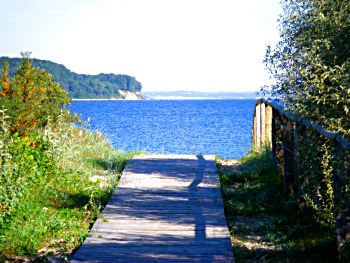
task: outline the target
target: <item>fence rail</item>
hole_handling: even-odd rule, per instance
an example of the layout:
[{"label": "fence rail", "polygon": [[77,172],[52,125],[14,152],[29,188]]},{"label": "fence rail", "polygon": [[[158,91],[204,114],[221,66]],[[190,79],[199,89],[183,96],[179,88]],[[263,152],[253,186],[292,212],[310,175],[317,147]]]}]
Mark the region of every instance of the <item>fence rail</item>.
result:
[{"label": "fence rail", "polygon": [[342,259],[350,262],[350,143],[339,134],[329,131],[305,118],[301,118],[289,112],[278,102],[267,99],[259,99],[256,103],[254,112],[252,138],[252,146],[261,147],[267,144],[271,146],[273,155],[277,162],[280,173],[284,180],[284,188],[286,195],[298,198],[301,207],[307,203],[312,205],[319,214],[319,219],[331,224],[335,222],[335,226],[339,252]]}]

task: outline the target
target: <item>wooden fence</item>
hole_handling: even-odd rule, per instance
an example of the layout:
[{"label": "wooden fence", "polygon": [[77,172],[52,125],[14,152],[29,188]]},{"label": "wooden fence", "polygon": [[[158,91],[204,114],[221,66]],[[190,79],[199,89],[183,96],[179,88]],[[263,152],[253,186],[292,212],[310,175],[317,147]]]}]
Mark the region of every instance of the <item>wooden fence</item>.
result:
[{"label": "wooden fence", "polygon": [[284,179],[285,194],[297,198],[301,207],[308,203],[313,205],[315,209],[319,209],[320,220],[334,219],[335,223],[339,254],[344,261],[350,262],[350,143],[343,138],[340,134],[334,133],[319,126],[306,119],[297,116],[285,110],[283,106],[277,102],[267,99],[259,99],[256,103],[254,113],[254,119],[252,135],[252,144],[258,148],[269,144],[272,148],[272,152],[277,162],[280,173]]}]

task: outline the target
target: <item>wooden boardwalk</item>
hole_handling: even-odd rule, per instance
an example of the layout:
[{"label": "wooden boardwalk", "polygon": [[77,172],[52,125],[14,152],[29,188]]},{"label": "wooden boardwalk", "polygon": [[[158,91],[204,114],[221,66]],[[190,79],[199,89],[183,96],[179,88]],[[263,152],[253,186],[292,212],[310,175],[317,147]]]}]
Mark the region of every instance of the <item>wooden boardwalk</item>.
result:
[{"label": "wooden boardwalk", "polygon": [[214,156],[172,155],[155,155],[151,156],[139,156],[131,159],[123,173],[117,189],[102,213],[103,217],[96,221],[89,236],[82,245],[74,256],[71,262],[230,262],[234,262],[229,232],[224,214]]}]

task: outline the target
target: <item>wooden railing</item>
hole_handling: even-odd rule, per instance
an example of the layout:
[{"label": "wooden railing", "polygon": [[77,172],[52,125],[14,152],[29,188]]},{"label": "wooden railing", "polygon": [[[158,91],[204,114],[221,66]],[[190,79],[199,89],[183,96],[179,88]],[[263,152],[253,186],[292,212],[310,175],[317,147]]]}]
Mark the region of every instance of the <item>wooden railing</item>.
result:
[{"label": "wooden railing", "polygon": [[350,143],[339,134],[329,131],[305,118],[301,118],[287,111],[280,103],[267,99],[259,99],[256,103],[254,113],[254,118],[252,136],[252,145],[256,147],[269,146],[272,148],[272,153],[278,165],[279,171],[284,180],[284,188],[286,195],[297,198],[301,207],[305,206],[306,202],[311,203],[317,208],[326,216],[334,218],[338,245],[338,249],[343,260],[350,262],[350,152]]}]

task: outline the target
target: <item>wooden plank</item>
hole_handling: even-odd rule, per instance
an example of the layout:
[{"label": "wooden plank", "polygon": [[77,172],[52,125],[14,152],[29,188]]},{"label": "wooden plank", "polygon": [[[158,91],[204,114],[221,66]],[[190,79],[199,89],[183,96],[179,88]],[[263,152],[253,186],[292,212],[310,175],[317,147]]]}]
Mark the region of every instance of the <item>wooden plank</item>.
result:
[{"label": "wooden plank", "polygon": [[[214,202],[190,202],[184,201],[182,205],[181,202],[161,202],[155,203],[141,202],[137,202],[131,203],[133,202],[125,203],[127,202],[122,202],[119,204],[116,203],[116,201],[113,201],[113,204],[109,205],[109,207],[113,207],[116,209],[121,209],[119,210],[128,209],[133,209],[148,210],[159,209],[170,210],[168,209],[174,210],[181,209],[181,210],[185,209],[189,211],[195,211],[199,210],[201,211],[206,210],[213,211],[220,210],[217,205],[223,203],[218,201]],[[198,205],[204,205],[207,207],[203,208]]]},{"label": "wooden plank", "polygon": [[266,137],[266,110],[265,103],[261,103],[260,106],[260,114],[261,114],[260,119],[261,125],[260,123],[261,134],[260,132],[261,137],[260,146],[261,146],[265,143]]},{"label": "wooden plank", "polygon": [[172,232],[165,229],[159,229],[158,231],[144,230],[140,230],[120,229],[112,229],[108,228],[106,229],[100,228],[96,231],[92,229],[89,236],[94,237],[102,236],[111,237],[111,235],[116,236],[123,236],[127,235],[126,240],[132,239],[135,237],[161,240],[166,239],[170,237],[174,237],[180,240],[191,238],[191,239],[195,239],[195,237],[201,235],[205,233],[206,240],[209,240],[219,238],[225,238],[230,241],[229,237],[229,233],[224,231],[215,231],[210,229],[203,231],[197,230],[193,231],[193,230],[172,231]]},{"label": "wooden plank", "polygon": [[[124,209],[126,210],[121,210],[116,213],[119,215],[131,215],[136,217],[140,217],[152,215],[158,215],[158,216],[166,214],[169,216],[172,215],[188,215],[189,211],[185,209],[171,210],[162,210],[156,209],[142,210],[142,211],[138,209],[127,209],[129,210]],[[218,210],[213,211],[213,210],[199,210],[195,211],[191,211],[191,215],[195,216],[199,214],[202,215],[207,216],[211,216],[218,215],[222,214],[222,211]],[[105,211],[104,214],[106,215],[117,214],[112,211]]]},{"label": "wooden plank", "polygon": [[257,124],[256,111],[254,110],[253,120],[252,133],[252,145],[253,147],[257,146],[257,140],[256,142],[257,137],[256,134]]},{"label": "wooden plank", "polygon": [[161,195],[148,194],[140,195],[123,195],[118,193],[118,195],[116,196],[111,198],[110,201],[117,202],[122,202],[132,204],[130,203],[145,202],[192,202],[208,203],[212,202],[217,203],[218,201],[222,201],[221,197],[217,194],[209,195],[198,195],[192,194],[192,197],[190,194],[186,195],[179,195],[175,196]]},{"label": "wooden plank", "polygon": [[272,124],[273,114],[273,110],[271,106],[267,105],[265,111],[266,111],[265,122],[265,139],[267,143],[269,143],[270,147],[272,144]]},{"label": "wooden plank", "polygon": [[138,156],[129,162],[123,173],[117,189],[91,230],[90,234],[78,251],[73,257],[72,262],[186,262],[234,262],[229,232],[223,210],[223,205],[216,168],[214,156],[172,155],[155,155],[151,156]]},{"label": "wooden plank", "polygon": [[[103,262],[111,262],[115,263],[126,262],[148,263],[153,262],[159,263],[163,262],[170,263],[185,263],[192,262],[209,263],[216,262],[220,263],[223,262],[228,263],[232,262],[229,256],[216,255],[212,255],[208,256],[208,255],[203,256],[193,255],[162,255],[160,256],[156,255],[152,255],[146,254],[141,256],[129,255],[123,255],[123,258],[116,255],[110,254],[105,256]],[[73,260],[76,262],[91,262],[89,263],[97,262],[101,263],[101,259],[97,258],[95,254],[92,254],[85,257],[78,257]]]},{"label": "wooden plank", "polygon": [[[191,214],[172,214],[166,215],[168,214],[156,215],[145,215],[140,213],[136,216],[132,216],[123,214],[111,214],[111,213],[97,219],[103,221],[119,220],[119,222],[124,221],[132,222],[136,221],[140,223],[143,222],[152,222],[156,220],[168,222],[170,221],[176,223],[185,223],[190,224],[188,223],[195,224],[198,220],[198,216],[194,216]],[[224,224],[226,221],[225,217],[221,214],[217,213],[218,214],[205,214],[205,222],[208,224],[215,224],[217,223]]]},{"label": "wooden plank", "polygon": [[126,225],[124,224],[112,223],[114,224],[108,222],[104,223],[99,223],[96,227],[92,229],[92,231],[96,230],[98,232],[99,229],[109,229],[118,230],[141,231],[152,231],[157,232],[158,230],[165,229],[169,232],[178,231],[178,232],[185,231],[191,231],[195,232],[196,228],[201,228],[203,232],[211,231],[216,232],[221,232],[225,233],[227,231],[225,228],[221,228],[217,226],[208,226],[208,224],[204,222],[199,223],[190,225],[191,224],[185,225],[174,224],[168,223],[170,224],[159,223],[147,224],[131,223]]},{"label": "wooden plank", "polygon": [[124,255],[132,255],[136,256],[142,254],[152,254],[154,255],[167,254],[178,255],[176,254],[189,255],[199,255],[224,254],[227,252],[226,246],[211,246],[207,245],[203,246],[185,246],[163,245],[142,245],[138,246],[134,245],[114,244],[105,243],[101,244],[96,244],[84,243],[81,247],[82,251],[86,253],[96,254],[96,249],[102,248],[105,254]]},{"label": "wooden plank", "polygon": [[136,243],[139,245],[155,245],[160,246],[158,245],[177,246],[190,246],[194,247],[199,246],[219,246],[226,245],[227,249],[231,247],[231,242],[228,242],[226,236],[224,242],[219,238],[211,240],[212,239],[206,240],[196,240],[192,238],[184,238],[180,239],[176,238],[156,239],[149,239],[138,237],[140,238],[128,239],[125,235],[121,236],[110,235],[104,234],[106,235],[92,236],[89,238],[88,243],[93,244],[101,244],[105,243],[122,245],[126,249],[128,245],[132,246]]},{"label": "wooden plank", "polygon": [[254,146],[260,147],[261,145],[261,104],[257,104],[255,108],[256,120],[256,128],[255,132],[256,138],[256,145]]}]

